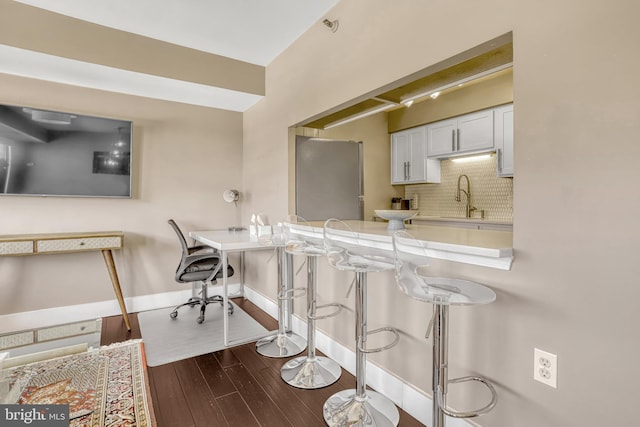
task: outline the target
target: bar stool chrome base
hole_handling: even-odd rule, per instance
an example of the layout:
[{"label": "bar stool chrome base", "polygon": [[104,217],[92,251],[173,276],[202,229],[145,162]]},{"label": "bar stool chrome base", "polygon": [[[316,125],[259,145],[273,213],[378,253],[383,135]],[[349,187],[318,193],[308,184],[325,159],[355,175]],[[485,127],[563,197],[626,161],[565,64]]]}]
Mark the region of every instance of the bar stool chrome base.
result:
[{"label": "bar stool chrome base", "polygon": [[[394,251],[396,255],[396,281],[402,292],[411,298],[433,304],[433,316],[429,324],[425,338],[429,339],[429,334],[433,333],[432,360],[432,388],[433,392],[432,421],[431,427],[446,427],[446,416],[454,418],[473,418],[491,411],[497,403],[497,393],[489,379],[477,376],[469,376],[449,380],[448,375],[448,338],[449,310],[450,306],[466,306],[492,303],[496,298],[495,291],[477,282],[454,278],[425,275],[429,257],[423,243],[417,240],[409,233],[401,231],[395,233],[393,237]],[[448,384],[475,381],[484,384],[492,396],[490,403],[479,409],[464,412],[451,410],[447,405],[446,400]]]},{"label": "bar stool chrome base", "polygon": [[363,398],[357,397],[355,388],[339,392],[330,397],[325,403],[323,409],[323,414],[325,422],[330,426],[364,426],[393,427],[398,425],[399,421],[399,413],[396,406],[391,400],[376,392],[368,390]]},{"label": "bar stool chrome base", "polygon": [[263,338],[256,342],[256,351],[263,356],[275,358],[282,358],[294,356],[301,353],[305,349],[307,344],[304,338],[292,332],[287,332],[283,333],[280,333]]},{"label": "bar stool chrome base", "polygon": [[288,384],[296,388],[309,389],[316,389],[328,386],[336,382],[341,375],[341,368],[338,363],[326,357],[316,357],[312,359],[307,356],[303,356],[288,361],[281,369],[281,378]]}]

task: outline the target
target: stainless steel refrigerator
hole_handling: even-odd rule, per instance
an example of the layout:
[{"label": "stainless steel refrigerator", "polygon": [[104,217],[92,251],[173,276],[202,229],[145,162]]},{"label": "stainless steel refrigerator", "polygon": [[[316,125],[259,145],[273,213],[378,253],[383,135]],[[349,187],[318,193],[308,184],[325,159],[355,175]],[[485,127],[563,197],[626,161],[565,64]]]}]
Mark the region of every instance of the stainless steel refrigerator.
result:
[{"label": "stainless steel refrigerator", "polygon": [[325,220],[331,218],[336,218],[344,220],[362,220],[364,216],[363,171],[363,146],[362,142],[316,138],[296,136],[296,214],[307,220]]}]

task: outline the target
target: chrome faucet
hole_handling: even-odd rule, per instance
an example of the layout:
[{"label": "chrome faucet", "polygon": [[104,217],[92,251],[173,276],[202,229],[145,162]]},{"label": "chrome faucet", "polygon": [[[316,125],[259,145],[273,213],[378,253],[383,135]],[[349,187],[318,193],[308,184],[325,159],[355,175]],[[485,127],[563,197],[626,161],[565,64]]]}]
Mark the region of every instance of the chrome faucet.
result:
[{"label": "chrome faucet", "polygon": [[[465,194],[466,198],[466,207],[465,212],[466,218],[471,218],[472,212],[478,209],[472,206],[470,184],[470,179],[466,174],[462,174],[458,176],[457,189],[455,200],[459,202],[461,201],[461,192]],[[464,177],[466,180],[466,190],[461,188],[461,179]]]}]

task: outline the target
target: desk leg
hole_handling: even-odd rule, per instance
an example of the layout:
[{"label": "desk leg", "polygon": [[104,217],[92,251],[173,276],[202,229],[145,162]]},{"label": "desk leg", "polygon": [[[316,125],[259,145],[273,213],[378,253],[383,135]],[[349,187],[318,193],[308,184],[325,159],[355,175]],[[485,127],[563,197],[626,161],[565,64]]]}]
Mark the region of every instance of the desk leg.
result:
[{"label": "desk leg", "polygon": [[121,289],[111,250],[109,249],[103,249],[102,252],[110,277],[121,311],[123,315],[126,326],[129,332],[131,330],[131,326],[127,311]]},{"label": "desk leg", "polygon": [[229,317],[228,309],[229,305],[228,288],[228,256],[226,251],[221,251],[222,272],[223,290],[223,331],[224,343],[225,347],[229,346]]}]

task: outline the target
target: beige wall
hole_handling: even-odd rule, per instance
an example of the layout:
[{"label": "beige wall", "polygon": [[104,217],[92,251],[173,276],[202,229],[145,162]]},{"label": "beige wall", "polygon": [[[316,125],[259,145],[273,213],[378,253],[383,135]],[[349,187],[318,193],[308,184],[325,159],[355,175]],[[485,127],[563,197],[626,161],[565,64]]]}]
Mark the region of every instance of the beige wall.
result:
[{"label": "beige wall", "polygon": [[[635,380],[640,377],[634,326],[640,323],[637,251],[639,232],[635,224],[640,205],[635,184],[640,181],[640,146],[634,136],[640,132],[637,40],[640,34],[635,18],[640,11],[637,2],[535,2],[496,0],[481,2],[450,1],[440,2],[353,0],[340,2],[329,15],[341,23],[336,34],[317,24],[267,68],[267,97],[244,115],[243,173],[245,190],[254,194],[245,211],[263,210],[281,216],[287,213],[287,167],[288,128],[292,125],[507,32],[513,31],[515,128],[514,235],[515,263],[509,272],[442,261],[433,263],[434,273],[482,281],[494,289],[499,297],[491,306],[452,309],[450,371],[452,377],[478,372],[496,382],[500,400],[494,411],[476,421],[482,426],[507,427],[630,425],[635,421],[625,408],[634,408],[637,400]],[[430,343],[423,338],[431,309],[396,292],[391,275],[380,274],[370,278],[370,327],[388,323],[405,331],[401,346],[371,358],[410,383],[429,390]],[[558,390],[532,381],[533,347],[556,353],[559,358]],[[320,301],[341,300],[350,278],[321,264]],[[339,340],[352,346],[352,316],[345,313],[336,319],[320,322],[320,327]],[[266,275],[257,281],[261,255],[247,258],[258,290],[274,297],[276,284]],[[450,403],[460,409],[482,404],[483,397],[459,390]]]},{"label": "beige wall", "polygon": [[[235,207],[222,201],[222,192],[229,188],[241,188],[242,128],[242,114],[68,86],[0,74],[0,103],[30,106],[133,121],[133,198],[125,199],[6,196],[0,198],[0,234],[106,230],[123,230],[125,234],[125,249],[114,254],[125,297],[144,295],[185,289],[185,285],[177,285],[172,279],[180,257],[179,241],[166,221],[173,217],[183,229],[224,227],[237,222]],[[0,315],[114,299],[114,295],[100,252],[76,254],[2,258],[0,262],[0,288],[4,297],[0,299]]]}]

